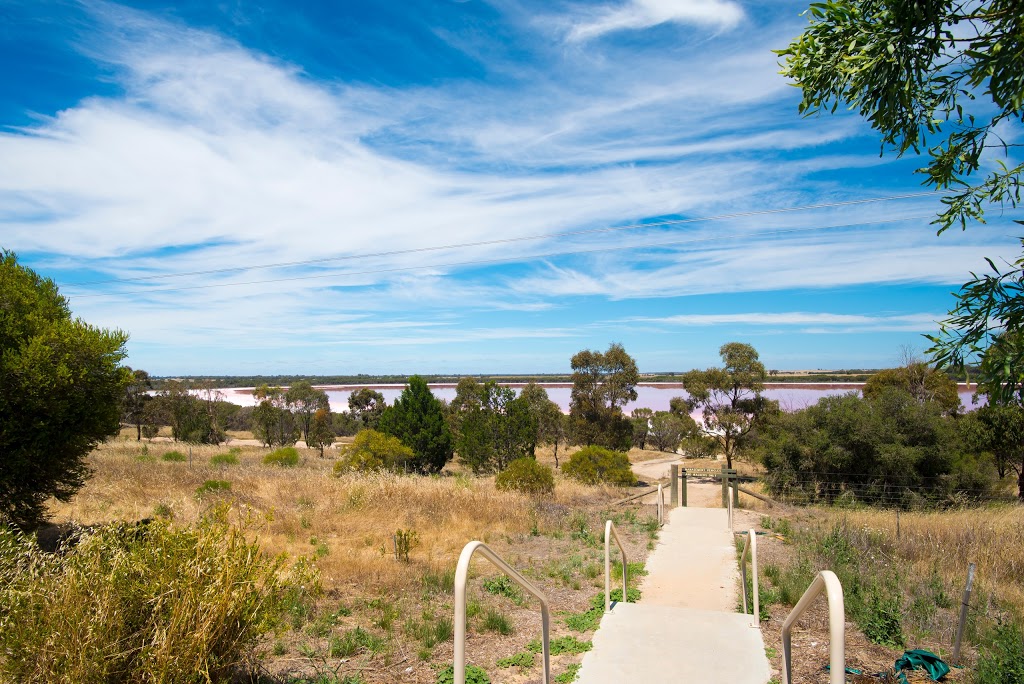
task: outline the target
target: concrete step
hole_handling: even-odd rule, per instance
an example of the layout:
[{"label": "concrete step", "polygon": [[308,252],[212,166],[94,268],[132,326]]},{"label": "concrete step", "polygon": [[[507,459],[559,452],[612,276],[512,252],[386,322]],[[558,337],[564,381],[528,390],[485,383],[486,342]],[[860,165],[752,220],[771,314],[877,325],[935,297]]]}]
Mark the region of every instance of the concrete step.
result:
[{"label": "concrete step", "polygon": [[669,511],[668,522],[660,532],[658,544],[648,558],[646,564],[647,576],[641,580],[642,603],[678,607],[731,612],[735,610],[737,600],[738,572],[734,539],[727,527],[727,511],[723,509],[691,508],[677,508]]},{"label": "concrete step", "polygon": [[765,684],[772,677],[760,629],[754,625],[752,616],[718,611],[642,604],[618,603],[604,616],[593,640],[593,650],[585,654],[577,681],[583,684],[601,684],[666,681],[732,684]]}]

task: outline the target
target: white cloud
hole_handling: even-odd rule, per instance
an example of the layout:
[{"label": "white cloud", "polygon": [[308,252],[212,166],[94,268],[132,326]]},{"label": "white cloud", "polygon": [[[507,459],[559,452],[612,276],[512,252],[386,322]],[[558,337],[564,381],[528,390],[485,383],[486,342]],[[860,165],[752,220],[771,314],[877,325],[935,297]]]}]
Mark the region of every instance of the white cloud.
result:
[{"label": "white cloud", "polygon": [[568,35],[570,41],[582,41],[594,39],[606,34],[623,30],[645,29],[669,22],[721,29],[732,28],[742,20],[744,13],[739,4],[726,0],[629,0],[618,7],[605,7],[587,19],[575,23]]}]

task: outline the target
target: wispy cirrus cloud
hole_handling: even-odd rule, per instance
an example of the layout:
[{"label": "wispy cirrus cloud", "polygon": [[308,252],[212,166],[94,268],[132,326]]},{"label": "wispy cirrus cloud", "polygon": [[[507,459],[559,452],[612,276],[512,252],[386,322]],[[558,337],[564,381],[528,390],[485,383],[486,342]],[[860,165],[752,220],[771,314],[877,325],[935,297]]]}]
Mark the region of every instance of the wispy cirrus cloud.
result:
[{"label": "wispy cirrus cloud", "polygon": [[571,41],[582,41],[595,39],[606,34],[624,30],[644,29],[666,23],[676,23],[723,29],[731,28],[740,22],[745,14],[738,3],[727,0],[628,0],[623,3],[590,11],[591,16],[575,22],[566,37]]}]

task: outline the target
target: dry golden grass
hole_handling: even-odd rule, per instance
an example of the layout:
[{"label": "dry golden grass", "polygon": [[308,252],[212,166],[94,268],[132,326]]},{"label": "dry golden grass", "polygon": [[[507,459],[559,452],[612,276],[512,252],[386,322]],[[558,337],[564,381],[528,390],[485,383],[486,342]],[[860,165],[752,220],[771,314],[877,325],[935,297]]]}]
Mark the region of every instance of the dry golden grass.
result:
[{"label": "dry golden grass", "polygon": [[1024,508],[1016,504],[983,508],[926,512],[903,512],[899,514],[899,532],[897,536],[897,515],[894,511],[814,509],[815,524],[825,529],[843,523],[856,547],[878,549],[893,563],[898,563],[908,577],[927,577],[936,572],[953,589],[958,600],[966,579],[969,563],[976,563],[975,602],[986,613],[992,600],[1003,606],[1016,606],[1017,612],[1024,603]]},{"label": "dry golden grass", "polygon": [[[141,519],[169,510],[176,524],[193,524],[215,503],[229,497],[237,508],[263,513],[266,519],[258,541],[267,552],[316,556],[326,589],[358,585],[362,591],[400,591],[417,585],[424,574],[452,569],[462,547],[473,538],[488,541],[529,533],[535,526],[541,531],[559,525],[566,506],[618,498],[618,490],[584,486],[556,475],[556,491],[539,504],[521,493],[496,491],[492,478],[473,478],[458,474],[429,478],[383,474],[332,476],[333,459],[320,459],[314,450],[304,451],[300,466],[292,468],[263,465],[262,458],[270,449],[240,447],[237,466],[209,466],[210,456],[227,452],[227,447],[193,446],[191,462],[165,462],[160,457],[172,449],[188,454],[189,446],[162,442],[140,444],[121,440],[103,445],[88,458],[94,474],[70,503],[52,502],[51,510],[55,522],[73,520],[85,524]],[[409,564],[394,561],[392,535],[399,529],[417,532]],[[230,481],[230,492],[196,494],[206,480]]]}]

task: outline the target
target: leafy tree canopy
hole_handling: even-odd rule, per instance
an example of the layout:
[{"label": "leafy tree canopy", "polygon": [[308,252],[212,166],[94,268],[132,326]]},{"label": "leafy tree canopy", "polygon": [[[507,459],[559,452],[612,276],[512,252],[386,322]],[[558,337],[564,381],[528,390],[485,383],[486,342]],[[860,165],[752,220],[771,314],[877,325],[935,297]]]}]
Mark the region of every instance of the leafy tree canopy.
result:
[{"label": "leafy tree canopy", "polygon": [[379,422],[380,418],[387,406],[384,396],[380,392],[365,387],[352,391],[348,399],[349,414],[360,422],[364,429],[375,429]]},{"label": "leafy tree canopy", "polygon": [[[1006,128],[1024,120],[1024,14],[1019,0],[981,0],[972,3],[955,0],[831,0],[812,4],[809,10],[810,27],[778,54],[783,58],[783,73],[802,89],[801,113],[834,112],[842,102],[860,113],[881,136],[882,144],[900,155],[925,153],[929,161],[917,171],[924,176],[924,184],[944,192],[944,209],[934,221],[940,233],[950,227],[983,220],[986,207],[1017,208],[1020,198],[1023,164],[1011,148],[1021,146],[1002,137]],[[1019,260],[1002,273],[991,260],[992,275],[974,276],[958,293],[957,302],[929,350],[938,365],[960,369],[981,358],[980,386],[992,399],[1002,402],[1024,400],[1023,263]]]},{"label": "leafy tree canopy", "polygon": [[863,386],[862,392],[865,398],[873,398],[879,395],[884,388],[891,387],[899,388],[910,394],[920,403],[935,402],[944,414],[951,415],[958,413],[962,408],[956,382],[943,372],[938,371],[919,361],[913,361],[902,367],[883,370],[872,375]]},{"label": "leafy tree canopy", "polygon": [[[730,469],[734,457],[745,444],[760,414],[775,407],[762,396],[766,372],[757,352],[751,345],[737,342],[731,342],[721,346],[719,353],[724,365],[703,370],[692,370],[683,375],[683,385],[689,396],[687,403],[689,409],[702,408],[704,427],[707,433],[719,441]],[[674,413],[681,418],[684,414],[676,402]]]},{"label": "leafy tree canopy", "polygon": [[629,449],[633,440],[633,427],[631,421],[621,413],[625,404],[637,398],[636,385],[639,380],[639,372],[635,361],[620,344],[613,342],[605,353],[585,349],[571,358],[573,386],[571,393],[569,429],[574,443],[588,445],[599,445],[611,449]]},{"label": "leafy tree canopy", "polygon": [[126,332],[96,328],[72,317],[66,300],[53,282],[18,264],[15,253],[0,251],[0,519],[29,529],[43,519],[45,501],[52,496],[66,502],[83,484],[89,472],[84,459],[100,441],[118,431],[124,392],[134,377],[129,369],[118,365],[125,357]]}]

